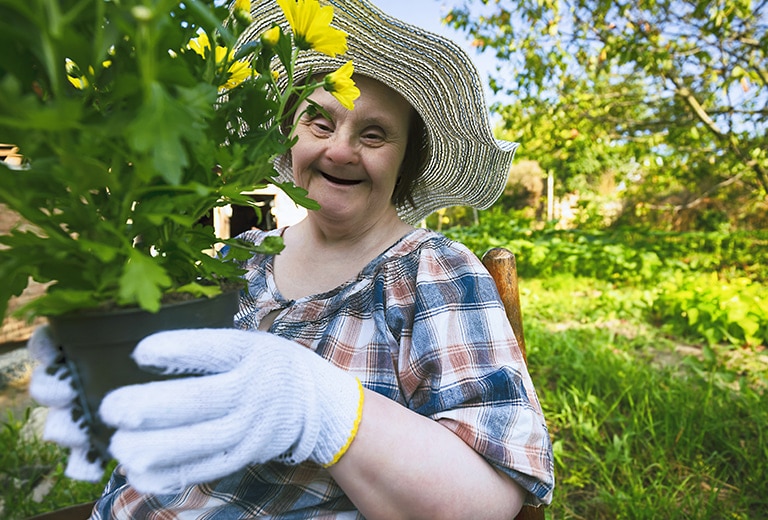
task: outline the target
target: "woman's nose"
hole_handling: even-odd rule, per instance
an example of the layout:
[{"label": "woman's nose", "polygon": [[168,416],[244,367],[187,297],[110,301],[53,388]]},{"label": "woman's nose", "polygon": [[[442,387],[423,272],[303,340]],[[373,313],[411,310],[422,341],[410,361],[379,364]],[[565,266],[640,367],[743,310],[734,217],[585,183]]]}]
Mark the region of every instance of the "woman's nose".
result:
[{"label": "woman's nose", "polygon": [[359,149],[358,145],[351,136],[346,135],[342,132],[335,132],[331,138],[327,140],[327,145],[326,154],[329,159],[338,164],[351,164],[356,163],[359,157]]}]

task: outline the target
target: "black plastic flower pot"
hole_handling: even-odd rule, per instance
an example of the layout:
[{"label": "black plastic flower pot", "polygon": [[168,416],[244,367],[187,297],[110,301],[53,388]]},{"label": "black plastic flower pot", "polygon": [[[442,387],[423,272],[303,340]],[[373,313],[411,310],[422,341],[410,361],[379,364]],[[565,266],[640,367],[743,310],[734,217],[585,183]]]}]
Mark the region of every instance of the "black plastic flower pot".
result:
[{"label": "black plastic flower pot", "polygon": [[76,405],[74,414],[83,411],[91,442],[91,456],[99,455],[105,462],[111,458],[108,451],[109,441],[114,432],[100,420],[98,413],[100,403],[108,392],[122,386],[142,383],[169,378],[141,370],[131,358],[131,354],[138,342],[148,335],[165,330],[200,328],[231,328],[238,305],[238,291],[229,291],[213,298],[198,299],[164,305],[156,314],[138,309],[120,309],[112,311],[75,313],[49,318],[51,331],[62,349],[71,372],[81,411]]}]

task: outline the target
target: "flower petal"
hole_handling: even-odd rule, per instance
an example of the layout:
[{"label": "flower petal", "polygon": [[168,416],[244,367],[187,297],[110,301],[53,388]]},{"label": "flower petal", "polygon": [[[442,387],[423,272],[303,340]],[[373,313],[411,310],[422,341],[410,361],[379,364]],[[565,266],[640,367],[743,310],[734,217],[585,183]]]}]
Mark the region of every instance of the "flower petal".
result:
[{"label": "flower petal", "polygon": [[340,104],[349,110],[354,110],[354,100],[360,96],[360,91],[356,86],[351,77],[354,72],[353,61],[349,61],[335,71],[325,76],[324,81],[324,89],[332,94]]}]

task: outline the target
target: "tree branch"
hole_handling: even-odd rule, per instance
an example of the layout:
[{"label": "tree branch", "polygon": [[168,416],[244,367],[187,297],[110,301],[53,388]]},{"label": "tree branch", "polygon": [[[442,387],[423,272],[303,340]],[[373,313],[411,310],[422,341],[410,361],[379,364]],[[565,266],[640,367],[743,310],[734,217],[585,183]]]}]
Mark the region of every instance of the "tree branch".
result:
[{"label": "tree branch", "polygon": [[648,207],[655,209],[671,209],[676,212],[677,212],[692,208],[700,204],[712,193],[739,180],[743,176],[744,172],[743,170],[742,172],[713,186],[707,190],[698,195],[695,199],[684,204],[670,206],[649,204]]}]

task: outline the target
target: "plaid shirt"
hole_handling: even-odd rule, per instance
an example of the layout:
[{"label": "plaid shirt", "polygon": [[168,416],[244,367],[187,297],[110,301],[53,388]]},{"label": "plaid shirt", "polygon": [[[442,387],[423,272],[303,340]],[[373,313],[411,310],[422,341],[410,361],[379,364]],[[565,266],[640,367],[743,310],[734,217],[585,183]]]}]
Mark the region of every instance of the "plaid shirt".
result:
[{"label": "plaid shirt", "polygon": [[[528,491],[528,503],[550,503],[554,484],[552,448],[538,399],[491,277],[471,251],[435,232],[417,228],[375,259],[354,279],[329,292],[292,301],[282,297],[273,280],[273,256],[256,255],[246,263],[249,294],[243,297],[235,322],[240,329],[256,329],[263,318],[273,311],[280,311],[269,331],[300,343],[361,379],[364,386],[448,427],[490,463],[510,475]],[[179,518],[234,519],[258,517],[287,519],[362,518],[327,471],[311,463],[290,466],[274,463],[250,466],[222,480],[189,488],[179,495],[142,496],[129,487],[118,467],[97,508],[96,518],[173,519]],[[257,243],[273,232],[249,231],[240,237]]]}]

